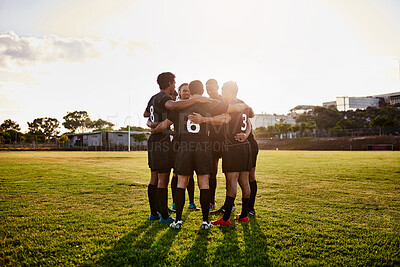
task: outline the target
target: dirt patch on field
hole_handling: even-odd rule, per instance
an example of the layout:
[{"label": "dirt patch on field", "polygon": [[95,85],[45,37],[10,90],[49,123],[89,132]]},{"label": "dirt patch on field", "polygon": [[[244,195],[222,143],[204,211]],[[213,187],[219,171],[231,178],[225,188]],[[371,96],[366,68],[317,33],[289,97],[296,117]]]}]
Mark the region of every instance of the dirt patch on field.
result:
[{"label": "dirt patch on field", "polygon": [[326,138],[309,138],[287,139],[257,139],[258,144],[260,149],[269,150],[274,150],[278,149],[283,150],[367,150],[367,145],[388,144],[393,145],[393,150],[400,150],[400,136],[369,136],[367,137],[348,137]]}]

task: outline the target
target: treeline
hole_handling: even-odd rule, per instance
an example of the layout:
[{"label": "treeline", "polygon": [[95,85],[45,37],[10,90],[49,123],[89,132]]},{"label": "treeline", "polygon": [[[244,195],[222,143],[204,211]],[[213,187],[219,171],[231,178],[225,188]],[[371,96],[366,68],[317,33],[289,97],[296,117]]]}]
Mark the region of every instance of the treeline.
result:
[{"label": "treeline", "polygon": [[266,127],[259,127],[255,129],[255,135],[259,138],[273,138],[279,136],[287,137],[289,135],[297,137],[328,137],[351,136],[384,135],[392,134],[396,135],[400,135],[400,111],[399,107],[391,106],[382,107],[378,108],[374,107],[369,107],[365,110],[345,111],[339,111],[333,107],[326,108],[317,106],[313,110],[295,117],[296,124],[292,125],[287,123],[282,119],[274,125]]},{"label": "treeline", "polygon": [[[12,144],[16,142],[26,142],[30,143],[34,142],[38,143],[49,142],[53,142],[55,141],[63,143],[68,142],[68,138],[65,136],[58,138],[60,131],[60,122],[55,118],[43,117],[45,118],[36,118],[31,122],[27,122],[28,126],[28,131],[22,134],[20,125],[10,119],[6,119],[0,126],[0,144]],[[114,124],[110,122],[100,119],[96,120],[92,120],[86,111],[75,111],[73,112],[67,112],[67,115],[63,117],[62,126],[70,131],[63,134],[93,131],[110,130],[114,130],[113,128]],[[131,131],[148,131],[141,127],[131,126]],[[128,126],[126,127],[122,127],[118,130],[123,131],[128,130]]]}]

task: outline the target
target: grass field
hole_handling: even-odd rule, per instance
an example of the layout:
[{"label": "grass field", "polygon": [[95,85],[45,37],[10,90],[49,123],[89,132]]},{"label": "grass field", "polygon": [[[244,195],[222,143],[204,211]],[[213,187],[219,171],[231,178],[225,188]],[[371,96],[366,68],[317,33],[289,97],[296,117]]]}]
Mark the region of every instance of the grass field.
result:
[{"label": "grass field", "polygon": [[[184,228],[178,231],[148,220],[147,184],[149,179],[146,152],[0,152],[0,188],[1,232],[0,265],[82,265],[117,266],[122,265],[211,266],[310,265],[400,265],[400,152],[320,152],[298,151],[261,151],[257,167],[258,195],[256,202],[256,216],[251,219],[249,224],[233,223],[232,227],[214,227],[209,231],[200,231],[201,213],[188,210],[186,205],[183,216]],[[223,175],[218,174],[217,206],[223,203],[225,186]],[[196,187],[195,199],[199,204],[199,191]],[[242,208],[238,199],[236,209]]]}]

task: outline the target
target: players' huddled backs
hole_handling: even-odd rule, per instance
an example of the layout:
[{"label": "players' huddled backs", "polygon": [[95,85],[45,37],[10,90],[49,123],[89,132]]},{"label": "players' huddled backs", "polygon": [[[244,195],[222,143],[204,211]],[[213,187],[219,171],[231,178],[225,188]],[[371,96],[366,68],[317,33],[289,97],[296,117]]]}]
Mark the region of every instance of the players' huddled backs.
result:
[{"label": "players' huddled backs", "polygon": [[[182,214],[185,201],[185,191],[195,171],[200,191],[200,201],[202,213],[201,229],[209,229],[214,224],[231,225],[230,217],[236,195],[236,190],[238,181],[242,191],[242,212],[234,219],[243,222],[249,222],[248,214],[254,215],[254,203],[256,187],[254,174],[256,156],[258,152],[257,144],[253,138],[249,143],[248,139],[252,130],[249,118],[254,115],[252,110],[242,101],[236,98],[238,90],[237,84],[233,82],[226,82],[222,88],[222,98],[218,93],[218,85],[215,79],[210,79],[205,85],[210,98],[203,97],[204,87],[201,81],[196,80],[180,86],[180,97],[179,101],[174,101],[171,96],[175,90],[175,76],[171,73],[161,73],[157,80],[161,91],[152,97],[148,103],[144,116],[149,118],[148,126],[151,127],[151,135],[148,141],[148,160],[151,171],[151,177],[148,189],[148,195],[151,213],[150,220],[160,220],[160,223],[169,223],[172,228],[179,229],[183,226]],[[215,191],[218,160],[221,156],[227,185],[226,192],[225,205],[216,213],[224,213],[223,217],[216,221],[209,223],[209,210],[215,208]],[[176,183],[172,188],[174,192],[174,206],[176,213],[176,219],[172,218],[168,213],[167,200],[168,200],[167,187],[172,166],[177,176]],[[182,97],[181,90],[186,85],[190,96]],[[174,134],[169,128],[174,124]]]}]

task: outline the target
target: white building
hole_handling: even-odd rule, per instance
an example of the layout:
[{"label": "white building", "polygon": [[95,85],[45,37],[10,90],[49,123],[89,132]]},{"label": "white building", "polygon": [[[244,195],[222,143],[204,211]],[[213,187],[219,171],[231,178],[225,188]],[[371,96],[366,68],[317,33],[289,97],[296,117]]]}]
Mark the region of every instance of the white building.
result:
[{"label": "white building", "polygon": [[344,96],[336,97],[336,101],[323,102],[323,107],[335,106],[338,111],[344,111],[360,109],[365,109],[368,107],[379,107],[381,103],[386,103],[392,105],[400,103],[400,92],[393,93],[377,95],[362,97],[352,97]]},{"label": "white building", "polygon": [[[92,147],[110,147],[119,146],[128,147],[128,131],[116,131],[104,130],[102,131],[84,133],[66,134],[70,140],[67,144],[67,146],[72,147],[79,147],[83,146]],[[142,133],[143,132],[131,131],[130,134],[130,142],[131,146],[144,145],[146,144],[146,141],[138,142],[134,139],[134,135]],[[145,133],[148,137],[150,133]]]},{"label": "white building", "polygon": [[292,125],[296,125],[295,120],[293,116],[291,115],[280,115],[272,114],[274,115],[268,114],[254,114],[256,115],[252,118],[250,120],[254,129],[255,129],[262,126],[265,127],[272,126],[280,122],[281,118],[282,119],[287,123]]}]

